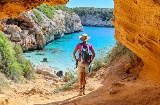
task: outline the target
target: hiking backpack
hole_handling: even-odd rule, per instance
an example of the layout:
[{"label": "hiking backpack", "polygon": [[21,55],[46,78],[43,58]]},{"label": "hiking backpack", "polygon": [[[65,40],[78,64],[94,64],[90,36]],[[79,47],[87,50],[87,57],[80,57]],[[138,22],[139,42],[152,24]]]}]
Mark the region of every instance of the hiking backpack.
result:
[{"label": "hiking backpack", "polygon": [[80,49],[79,56],[80,62],[82,60],[83,63],[91,63],[91,58],[92,54],[89,48],[89,44],[85,44],[87,45],[85,46],[81,43],[80,42],[81,48]]}]

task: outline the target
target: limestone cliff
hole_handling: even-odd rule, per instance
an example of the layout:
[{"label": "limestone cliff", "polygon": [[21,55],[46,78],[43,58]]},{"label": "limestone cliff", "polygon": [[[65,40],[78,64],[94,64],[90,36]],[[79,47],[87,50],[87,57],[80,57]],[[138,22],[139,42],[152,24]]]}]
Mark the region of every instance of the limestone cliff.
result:
[{"label": "limestone cliff", "polygon": [[114,0],[115,5],[114,7],[114,11],[115,19],[113,22],[116,29],[115,36],[115,38],[134,52],[143,60],[144,64],[143,70],[140,74],[140,78],[144,80],[157,82],[160,83],[160,66],[159,62],[160,58],[160,35],[159,37],[160,29],[160,2],[157,0]]},{"label": "limestone cliff", "polygon": [[74,12],[78,14],[80,17],[82,24],[82,25],[87,26],[106,26],[113,27],[113,25],[111,21],[111,18],[113,18],[113,8],[102,8],[86,7],[80,7],[78,8],[73,8]]},{"label": "limestone cliff", "polygon": [[113,25],[111,21],[112,20],[106,20],[108,19],[104,20],[101,20],[103,19],[97,16],[91,15],[87,15],[85,16],[80,16],[81,22],[82,20],[82,25],[87,26],[106,26],[113,27]]},{"label": "limestone cliff", "polygon": [[4,26],[2,30],[11,41],[14,45],[16,43],[22,46],[22,49],[25,51],[32,50],[41,49],[48,43],[52,41],[56,38],[60,38],[64,36],[64,34],[72,33],[73,32],[82,30],[82,26],[81,21],[78,15],[74,13],[68,13],[64,11],[60,10],[56,10],[54,14],[53,19],[48,18],[43,12],[36,9],[26,12],[20,14],[18,18],[13,18],[5,19],[1,20],[1,23],[5,25]]},{"label": "limestone cliff", "polygon": [[62,4],[66,4],[69,0],[0,0],[0,12],[1,16],[0,14],[0,19],[7,17],[18,17],[21,12],[28,11],[38,6],[43,3],[46,3],[52,5]]}]

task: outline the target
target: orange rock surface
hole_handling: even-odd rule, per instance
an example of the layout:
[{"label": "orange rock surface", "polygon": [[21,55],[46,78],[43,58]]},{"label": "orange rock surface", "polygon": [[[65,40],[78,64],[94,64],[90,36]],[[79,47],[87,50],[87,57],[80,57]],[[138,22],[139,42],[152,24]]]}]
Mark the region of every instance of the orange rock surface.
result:
[{"label": "orange rock surface", "polygon": [[113,21],[114,25],[116,29],[115,34],[115,38],[134,52],[143,60],[144,64],[143,70],[140,74],[140,78],[147,81],[152,82],[160,83],[160,34],[160,1],[158,0],[114,0],[115,5],[114,8],[114,12],[115,18]]},{"label": "orange rock surface", "polygon": [[7,17],[16,17],[22,12],[30,10],[38,6],[43,3],[46,3],[52,5],[62,4],[66,4],[69,0],[0,0],[0,19]]}]

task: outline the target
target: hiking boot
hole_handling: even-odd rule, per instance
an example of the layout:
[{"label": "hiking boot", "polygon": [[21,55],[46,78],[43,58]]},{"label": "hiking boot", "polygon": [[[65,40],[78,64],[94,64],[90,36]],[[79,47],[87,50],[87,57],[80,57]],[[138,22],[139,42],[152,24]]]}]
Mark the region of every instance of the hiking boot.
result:
[{"label": "hiking boot", "polygon": [[85,95],[85,86],[83,86],[82,90],[83,88],[83,95]]},{"label": "hiking boot", "polygon": [[80,88],[80,90],[78,96],[82,96],[83,94],[83,88]]}]

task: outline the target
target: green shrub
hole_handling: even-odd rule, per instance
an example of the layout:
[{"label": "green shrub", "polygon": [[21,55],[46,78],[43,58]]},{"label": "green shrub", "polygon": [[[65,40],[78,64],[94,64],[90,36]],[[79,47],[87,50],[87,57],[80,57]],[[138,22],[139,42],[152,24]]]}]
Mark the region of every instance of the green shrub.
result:
[{"label": "green shrub", "polygon": [[97,16],[101,18],[102,18],[103,21],[107,19],[108,20],[109,20],[114,17],[112,11],[113,13],[113,8],[101,8],[87,7],[78,7],[71,9],[80,16],[90,15]]},{"label": "green shrub", "polygon": [[0,50],[2,54],[2,57],[4,62],[3,63],[5,64],[3,64],[6,68],[6,70],[1,71],[4,72],[6,75],[7,76],[12,79],[16,82],[20,81],[23,77],[27,77],[31,74],[28,73],[31,73],[32,69],[31,63],[23,58],[22,54],[22,50],[20,46],[19,45],[15,45],[13,48],[12,46],[8,39],[1,33],[0,34]]},{"label": "green shrub", "polygon": [[50,6],[46,4],[41,4],[41,5],[37,7],[37,9],[43,12],[48,18],[53,19],[54,14],[55,10],[56,9],[52,6]]},{"label": "green shrub", "polygon": [[[71,8],[67,8],[67,7],[63,5],[51,6],[50,6],[46,4],[41,4],[41,5],[37,7],[37,9],[43,12],[48,18],[53,19],[53,15],[54,17],[55,10],[60,10],[64,11],[68,13],[73,13],[74,12]],[[39,15],[34,11],[33,11],[35,15],[37,18],[37,20],[38,18],[40,22],[41,20],[41,19]]]},{"label": "green shrub", "polygon": [[51,94],[60,93],[58,92],[64,91],[64,90],[69,88],[71,85],[78,81],[78,77],[77,77],[73,79],[68,82],[63,86],[62,86],[55,90],[50,93]]},{"label": "green shrub", "polygon": [[40,13],[35,10],[33,10],[33,12],[36,17],[39,23],[40,22],[42,21],[42,17],[41,17]]},{"label": "green shrub", "polygon": [[106,65],[110,63],[111,61],[120,56],[123,55],[127,54],[129,56],[127,57],[132,57],[134,53],[133,52],[123,45],[121,43],[117,42],[113,48],[111,48],[109,52],[106,53],[108,54],[104,54],[106,49],[102,50],[101,48],[99,51],[100,53],[98,58],[97,58],[91,63],[92,69],[92,71],[95,71],[101,68],[101,67]]},{"label": "green shrub", "polygon": [[78,81],[77,72],[77,70],[74,70],[67,68],[67,72],[65,72],[65,77],[68,77],[69,79],[69,81],[63,86],[61,86],[57,89],[51,92],[51,94],[53,94],[63,91],[67,89],[73,84],[77,81]]},{"label": "green shrub", "polygon": [[68,68],[67,69],[66,73],[65,71],[65,76],[69,78],[71,80],[77,77],[74,76],[78,73],[74,72],[76,71]]},{"label": "green shrub", "polygon": [[117,42],[115,46],[106,54],[105,61],[106,64],[110,63],[112,60],[122,55],[126,54],[130,57],[132,57],[134,53],[129,49],[123,45],[119,42]]},{"label": "green shrub", "polygon": [[57,10],[61,10],[66,12],[69,13],[69,14],[74,12],[72,9],[67,7],[63,5],[57,5],[59,6],[55,6],[53,7]]}]

